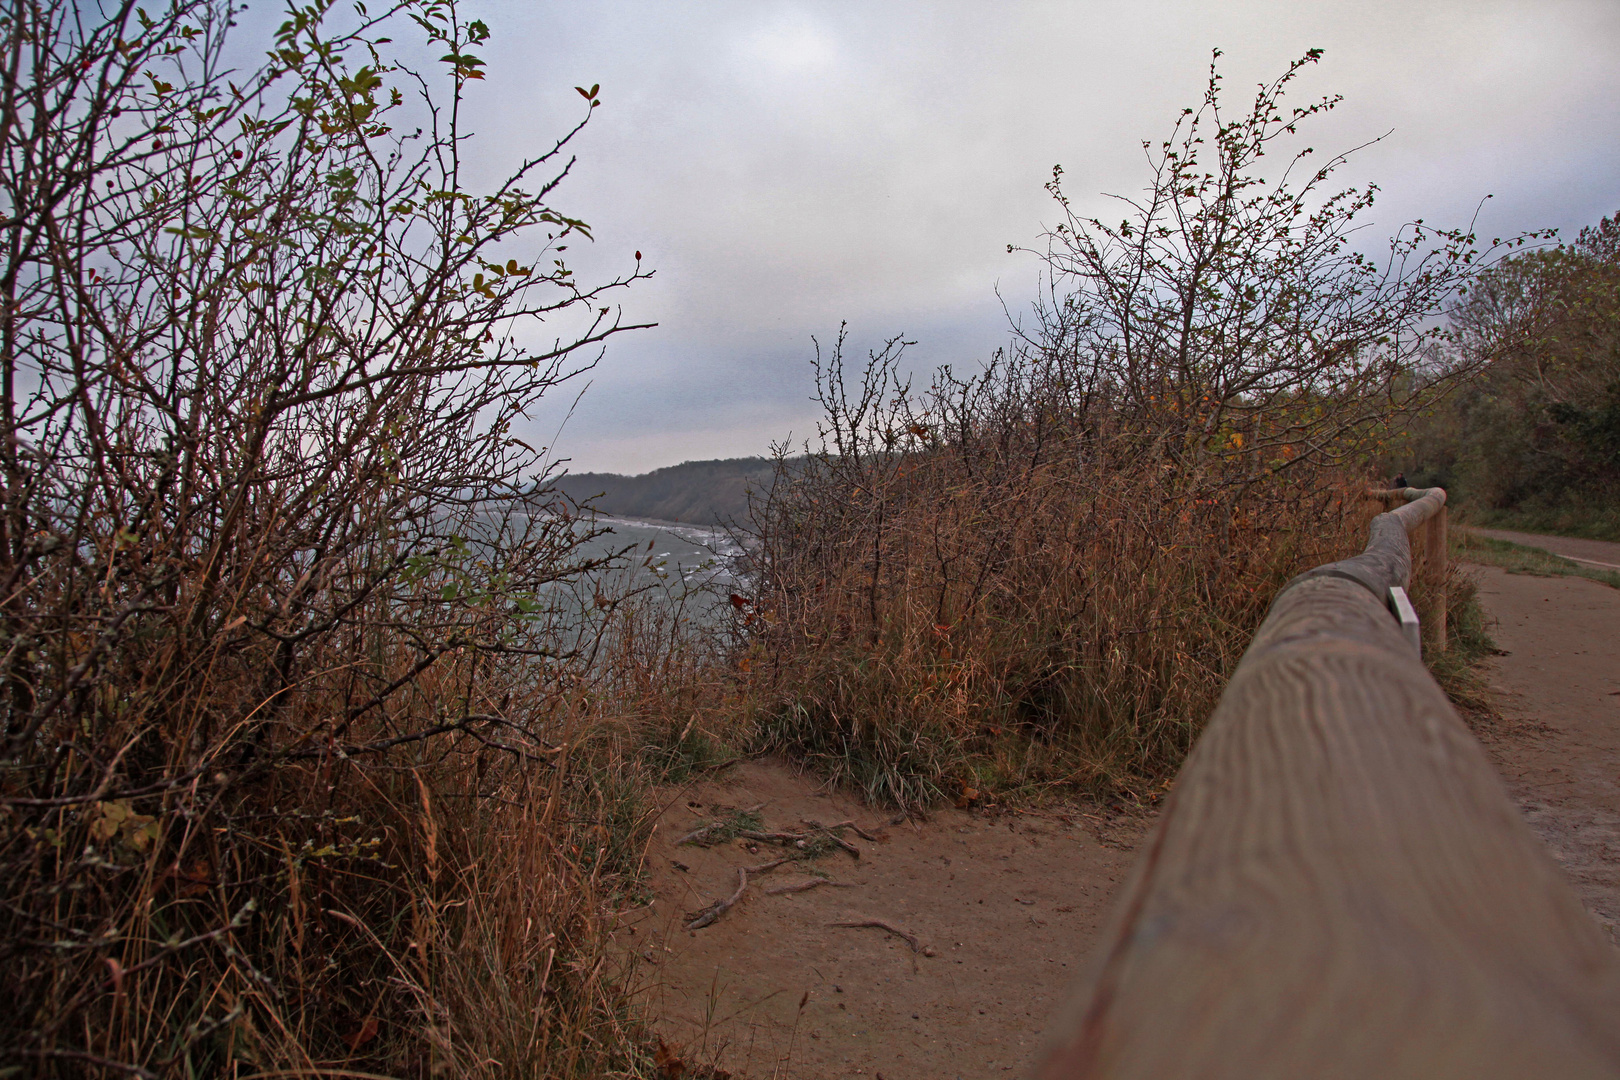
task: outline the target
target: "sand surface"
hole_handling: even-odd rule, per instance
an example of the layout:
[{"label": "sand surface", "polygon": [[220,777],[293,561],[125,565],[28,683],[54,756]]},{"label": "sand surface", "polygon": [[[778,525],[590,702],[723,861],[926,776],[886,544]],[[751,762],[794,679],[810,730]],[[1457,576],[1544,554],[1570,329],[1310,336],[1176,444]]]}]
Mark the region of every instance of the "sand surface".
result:
[{"label": "sand surface", "polygon": [[1505,655],[1493,659],[1489,669],[1496,701],[1505,721],[1495,730],[1482,735],[1515,802],[1568,874],[1588,909],[1620,945],[1620,591],[1589,580],[1510,574],[1495,567],[1474,567],[1486,611],[1495,619],[1492,635]]},{"label": "sand surface", "polygon": [[[1149,819],[1083,808],[1031,813],[941,809],[922,822],[888,823],[891,815],[821,790],[814,779],[777,764],[754,761],[679,793],[662,817],[649,858],[656,899],[649,911],[619,932],[641,952],[656,1029],[693,1071],[712,1065],[744,1078],[882,1076],[888,1080],[1023,1075],[1040,1047],[1042,1026],[1068,989],[1098,931]],[[813,862],[788,864],[754,878],[739,904],[706,929],[687,931],[683,916],[735,891],[738,867],[759,866],[782,853],[775,845],[734,840],[708,848],[673,842],[709,818],[758,805],[767,829],[802,830],[805,819],[828,825],[851,819],[882,839],[872,843],[846,831],[860,857],[839,851]],[[765,890],[808,881],[818,872],[848,886],[770,896]],[[832,927],[834,922],[880,920],[916,937],[920,951],[878,927]]]}]

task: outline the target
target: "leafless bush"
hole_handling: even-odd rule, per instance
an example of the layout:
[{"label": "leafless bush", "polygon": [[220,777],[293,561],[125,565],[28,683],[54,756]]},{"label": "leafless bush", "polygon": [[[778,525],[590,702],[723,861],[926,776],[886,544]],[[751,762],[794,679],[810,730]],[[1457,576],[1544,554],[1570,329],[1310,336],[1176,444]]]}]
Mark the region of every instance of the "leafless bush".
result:
[{"label": "leafless bush", "polygon": [[[246,1064],[301,1073],[370,1064],[420,1073],[488,1071],[494,1047],[459,1022],[468,1013],[520,1016],[530,1037],[500,1051],[541,1071],[609,1060],[621,1044],[590,1032],[614,1021],[594,927],[615,872],[579,804],[600,798],[604,765],[579,757],[587,715],[574,659],[591,611],[569,586],[592,568],[571,503],[549,492],[545,457],[512,434],[524,410],[628,326],[604,298],[643,270],[595,286],[577,282],[560,253],[589,230],[551,207],[596,92],[583,90],[581,123],[487,193],[466,188],[460,99],[488,30],[446,0],[409,0],[340,28],[324,2],[290,12],[267,65],[244,76],[223,68],[229,2],[172,0],[153,16],[129,2],[102,9],[61,0],[8,8],[0,94],[0,471],[0,707],[3,711],[0,976],[9,990],[4,1054],[33,1074],[202,1075]],[[447,53],[441,81],[387,62],[385,36],[413,24]],[[560,323],[552,342],[535,350],[518,339],[541,319]]]},{"label": "leafless bush", "polygon": [[1309,149],[1271,178],[1260,167],[1267,152],[1338,99],[1284,111],[1282,96],[1314,51],[1258,91],[1251,110],[1235,119],[1223,113],[1214,66],[1202,106],[1184,111],[1166,142],[1146,145],[1152,180],[1117,227],[1074,213],[1055,172],[1050,188],[1064,217],[1048,236],[1046,296],[1017,328],[1014,347],[973,378],[945,371],[922,393],[898,377],[901,340],[872,355],[858,390],[846,386],[842,337],[818,375],[825,420],[820,452],[790,469],[784,452],[775,487],[756,508],[760,574],[754,624],[763,740],[818,760],[880,797],[903,803],[990,784],[1055,782],[1141,791],[1172,775],[1277,589],[1294,573],[1358,547],[1365,514],[1356,477],[1393,417],[1443,390],[1445,379],[1417,376],[1445,339],[1434,320],[1480,264],[1521,239],[1478,246],[1471,232],[1408,225],[1379,263],[1351,247],[1355,217],[1372,204],[1375,188],[1322,194],[1342,154],[1298,178]]},{"label": "leafless bush", "polygon": [[1543,234],[1526,234],[1481,245],[1471,228],[1437,229],[1419,220],[1401,227],[1380,259],[1356,249],[1357,218],[1374,205],[1377,185],[1326,192],[1324,186],[1355,150],[1310,165],[1315,149],[1299,149],[1268,175],[1266,156],[1290,146],[1301,125],[1332,110],[1341,98],[1327,96],[1301,108],[1284,105],[1287,90],[1321,50],[1311,50],[1274,81],[1260,86],[1247,113],[1234,117],[1222,107],[1220,77],[1213,60],[1203,102],[1183,111],[1166,141],[1142,143],[1152,178],[1141,196],[1116,198],[1127,212],[1118,227],[1076,213],[1062,187],[1060,166],[1047,186],[1063,216],[1047,236],[1048,291],[1020,339],[1037,353],[1061,356],[1081,374],[1089,391],[1106,394],[1146,427],[1185,472],[1225,451],[1286,450],[1292,460],[1355,463],[1394,413],[1417,407],[1478,368],[1451,356],[1440,371],[1431,361],[1451,340],[1438,316],[1481,268]]}]

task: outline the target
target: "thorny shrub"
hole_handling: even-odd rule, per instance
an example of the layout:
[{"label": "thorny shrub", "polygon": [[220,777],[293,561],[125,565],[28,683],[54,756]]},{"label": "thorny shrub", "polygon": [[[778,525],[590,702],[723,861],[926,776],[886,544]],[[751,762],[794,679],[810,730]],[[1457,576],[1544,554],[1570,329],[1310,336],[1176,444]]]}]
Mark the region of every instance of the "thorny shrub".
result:
[{"label": "thorny shrub", "polygon": [[[591,735],[597,704],[586,659],[599,609],[575,587],[594,566],[574,506],[547,491],[547,459],[512,434],[512,425],[541,394],[584,367],[625,324],[606,295],[646,275],[638,263],[602,285],[579,283],[560,254],[589,231],[550,205],[569,168],[568,147],[599,99],[583,88],[580,124],[487,193],[467,189],[460,101],[489,30],[447,0],[410,0],[340,21],[323,0],[291,10],[262,69],[242,75],[225,69],[229,0],[170,0],[151,9],[45,0],[6,7],[0,98],[0,374],[0,986],[0,1066],[33,1075],[598,1075],[625,1060],[624,992],[605,967],[603,913],[633,867],[642,816],[624,797],[628,767]],[[445,63],[431,79],[386,60],[387,34],[416,28]],[[561,321],[552,344],[527,350],[514,335],[537,320]]]}]

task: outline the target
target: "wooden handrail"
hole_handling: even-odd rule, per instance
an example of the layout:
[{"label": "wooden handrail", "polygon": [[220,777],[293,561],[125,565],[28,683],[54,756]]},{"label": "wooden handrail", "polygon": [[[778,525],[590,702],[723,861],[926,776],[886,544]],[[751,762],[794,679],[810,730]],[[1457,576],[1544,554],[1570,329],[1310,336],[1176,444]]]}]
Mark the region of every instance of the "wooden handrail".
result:
[{"label": "wooden handrail", "polygon": [[[1424,566],[1427,573],[1427,605],[1422,617],[1430,645],[1439,651],[1447,649],[1448,571],[1448,527],[1444,488],[1419,489],[1409,488],[1368,490],[1368,497],[1384,502],[1404,500],[1411,506],[1438,499],[1438,506],[1422,511],[1420,520],[1427,523],[1424,532]],[[1403,521],[1409,534],[1419,522],[1406,517]]]},{"label": "wooden handrail", "polygon": [[1445,493],[1431,488],[1374,520],[1364,554],[1305,573],[1279,595],[1180,774],[1152,838],[1143,849],[1071,1007],[1055,1019],[1040,1078],[1455,1078],[1620,1077],[1620,958],[1508,798],[1490,762],[1406,640],[1382,599],[1412,573],[1407,532],[1441,513]]}]

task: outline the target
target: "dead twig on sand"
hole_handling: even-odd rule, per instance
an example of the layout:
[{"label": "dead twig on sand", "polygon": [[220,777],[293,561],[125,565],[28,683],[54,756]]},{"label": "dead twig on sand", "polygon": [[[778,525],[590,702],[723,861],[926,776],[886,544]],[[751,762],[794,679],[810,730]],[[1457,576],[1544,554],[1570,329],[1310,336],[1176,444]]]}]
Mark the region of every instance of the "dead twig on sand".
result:
[{"label": "dead twig on sand", "polygon": [[672,846],[679,846],[695,840],[722,827],[723,823],[713,822],[700,827],[674,841]]},{"label": "dead twig on sand", "polygon": [[743,838],[763,842],[774,842],[804,850],[818,834],[834,845],[842,848],[858,859],[861,854],[859,849],[830,831],[818,829],[812,832],[803,833],[739,830],[736,835]]},{"label": "dead twig on sand", "polygon": [[739,836],[752,836],[751,830],[758,828],[762,823],[757,812],[762,804],[745,810],[731,811],[727,817],[709,821],[674,841],[672,847],[694,842],[705,847]]},{"label": "dead twig on sand", "polygon": [[794,861],[791,857],[784,857],[752,867],[738,867],[739,883],[736,890],[729,898],[717,901],[687,916],[689,920],[686,927],[689,931],[703,928],[713,924],[722,915],[738,902],[746,889],[750,876],[756,876],[770,871],[786,863]]},{"label": "dead twig on sand", "polygon": [[831,887],[857,887],[853,884],[834,881],[829,879],[816,878],[803,882],[766,889],[766,895],[777,895],[804,892],[823,885]]},{"label": "dead twig on sand", "polygon": [[812,832],[800,833],[772,831],[739,830],[736,834],[740,838],[763,842],[774,842],[804,850],[808,848],[812,840],[816,839],[818,834],[834,845],[842,848],[857,858],[862,854],[858,848],[834,834],[824,829],[818,829]]},{"label": "dead twig on sand", "polygon": [[831,825],[824,826],[813,820],[801,819],[802,823],[814,829],[830,832],[845,828],[850,828],[859,836],[866,841],[875,843],[880,842],[886,838],[884,835],[871,833],[863,829],[851,819]]},{"label": "dead twig on sand", "polygon": [[784,857],[752,867],[747,868],[748,875],[757,876],[789,862],[796,861],[791,857]]},{"label": "dead twig on sand", "polygon": [[880,929],[891,935],[898,936],[907,942],[911,948],[911,963],[914,973],[919,970],[917,955],[919,951],[923,956],[932,957],[938,955],[932,947],[922,947],[916,936],[882,920],[867,919],[837,922],[828,925],[835,927],[856,928],[875,928]]},{"label": "dead twig on sand", "polygon": [[808,839],[808,834],[781,832],[770,832],[750,830],[739,830],[736,835],[743,838],[764,842],[795,843],[802,842]]},{"label": "dead twig on sand", "polygon": [[728,899],[718,901],[690,915],[686,928],[690,931],[706,927],[713,923],[740,900],[746,888],[748,880],[748,869],[738,867],[739,881],[737,889]]},{"label": "dead twig on sand", "polygon": [[[818,833],[832,843],[840,847],[859,860],[861,856],[861,850],[838,835],[834,830],[846,827],[855,827],[852,821],[843,822],[833,826],[823,826],[818,822],[802,819],[813,831]],[[856,831],[864,837],[871,838],[865,833],[856,827]]]},{"label": "dead twig on sand", "polygon": [[892,935],[900,937],[909,944],[914,954],[921,950],[920,942],[916,936],[889,923],[879,920],[863,920],[843,921],[830,923],[829,926],[843,928],[875,928],[883,930]]}]

